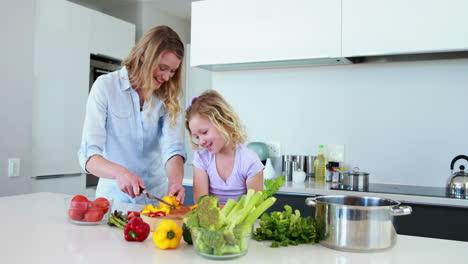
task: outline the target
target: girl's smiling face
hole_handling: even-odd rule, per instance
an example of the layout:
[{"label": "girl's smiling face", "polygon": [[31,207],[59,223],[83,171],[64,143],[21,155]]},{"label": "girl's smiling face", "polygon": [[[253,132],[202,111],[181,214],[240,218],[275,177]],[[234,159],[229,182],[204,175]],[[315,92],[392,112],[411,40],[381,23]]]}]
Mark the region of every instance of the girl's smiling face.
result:
[{"label": "girl's smiling face", "polygon": [[198,145],[213,154],[217,154],[221,152],[227,144],[226,140],[216,127],[212,123],[208,118],[201,116],[197,114],[192,117],[189,122],[189,126],[192,136],[195,138]]}]

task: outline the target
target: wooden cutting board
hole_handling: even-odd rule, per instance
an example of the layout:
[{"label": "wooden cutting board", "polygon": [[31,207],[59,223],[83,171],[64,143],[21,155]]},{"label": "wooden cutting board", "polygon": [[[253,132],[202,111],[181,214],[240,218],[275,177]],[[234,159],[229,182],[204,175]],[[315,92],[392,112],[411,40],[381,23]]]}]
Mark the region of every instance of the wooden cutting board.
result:
[{"label": "wooden cutting board", "polygon": [[141,214],[141,218],[142,218],[144,222],[148,223],[150,225],[151,231],[154,231],[158,226],[161,221],[166,220],[171,220],[175,222],[181,227],[182,227],[183,222],[183,218],[190,210],[190,206],[188,205],[182,205],[179,209],[175,209],[171,210],[170,214],[166,216],[154,217],[148,217],[147,215]]}]

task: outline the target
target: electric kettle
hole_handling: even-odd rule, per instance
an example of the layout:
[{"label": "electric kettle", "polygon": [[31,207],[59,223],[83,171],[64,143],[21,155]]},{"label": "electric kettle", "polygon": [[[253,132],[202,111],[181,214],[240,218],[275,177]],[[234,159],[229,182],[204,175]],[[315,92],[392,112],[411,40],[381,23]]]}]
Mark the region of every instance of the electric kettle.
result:
[{"label": "electric kettle", "polygon": [[464,172],[465,166],[460,164],[459,170],[461,171],[453,172],[454,166],[457,161],[461,159],[468,161],[468,156],[464,155],[457,155],[451,162],[450,167],[452,174],[448,180],[447,187],[447,194],[451,197],[468,199],[468,173]]}]

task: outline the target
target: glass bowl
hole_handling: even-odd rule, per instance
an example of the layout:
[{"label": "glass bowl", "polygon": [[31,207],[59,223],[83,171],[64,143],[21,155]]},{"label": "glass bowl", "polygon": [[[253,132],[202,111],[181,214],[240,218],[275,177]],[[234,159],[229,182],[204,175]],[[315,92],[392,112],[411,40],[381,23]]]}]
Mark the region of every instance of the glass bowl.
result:
[{"label": "glass bowl", "polygon": [[80,225],[95,225],[107,223],[108,218],[112,210],[113,200],[100,197],[92,197],[79,195],[75,195],[77,196],[65,198],[65,206],[67,219],[72,223]]},{"label": "glass bowl", "polygon": [[231,232],[224,230],[213,230],[202,228],[191,228],[192,239],[194,248],[197,254],[208,259],[218,260],[231,259],[237,258],[246,255],[248,251],[248,248],[251,235],[251,229],[248,232],[235,230]]}]

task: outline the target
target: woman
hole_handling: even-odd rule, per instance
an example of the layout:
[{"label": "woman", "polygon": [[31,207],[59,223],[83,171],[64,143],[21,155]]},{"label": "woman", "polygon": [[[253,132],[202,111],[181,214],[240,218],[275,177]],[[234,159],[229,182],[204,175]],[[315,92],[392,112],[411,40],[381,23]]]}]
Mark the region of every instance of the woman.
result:
[{"label": "woman", "polygon": [[183,164],[186,157],[182,134],[181,107],[179,103],[181,92],[181,75],[184,46],[176,32],[166,26],[158,26],[148,31],[133,48],[128,56],[122,63],[122,69],[99,77],[93,85],[88,99],[81,146],[78,155],[82,168],[100,178],[95,195],[123,202],[146,204],[150,202],[140,192],[140,188],[146,189],[156,196],[176,195],[178,200],[184,202],[185,190],[182,185],[183,173]]}]

